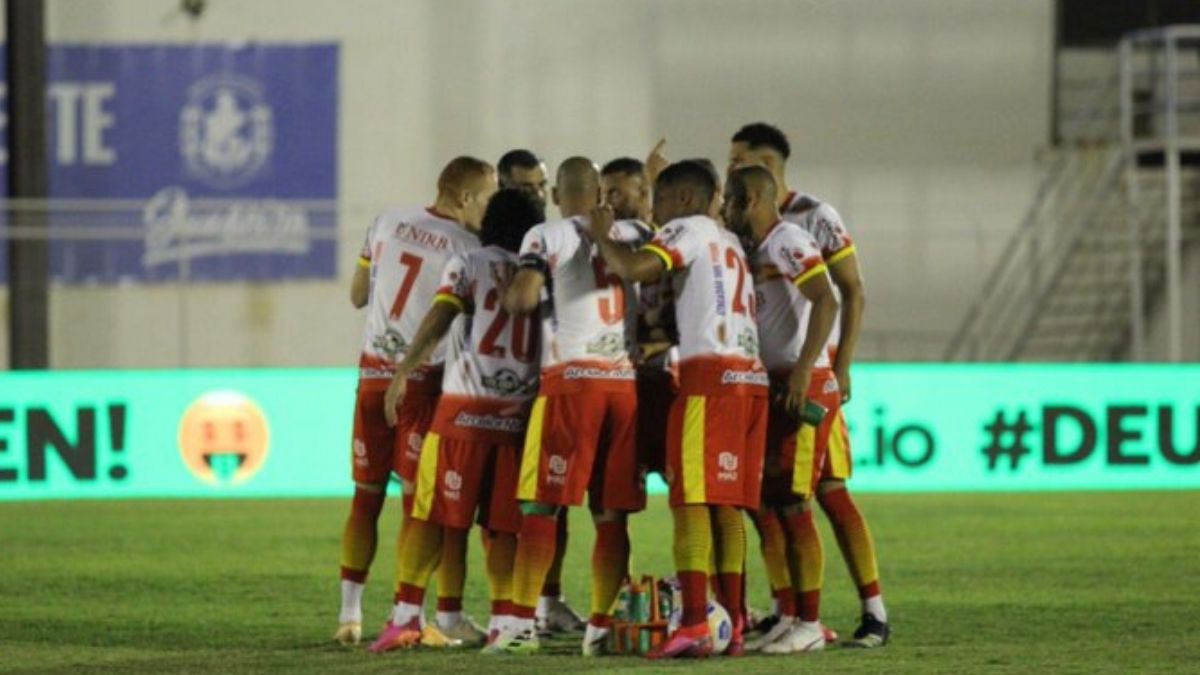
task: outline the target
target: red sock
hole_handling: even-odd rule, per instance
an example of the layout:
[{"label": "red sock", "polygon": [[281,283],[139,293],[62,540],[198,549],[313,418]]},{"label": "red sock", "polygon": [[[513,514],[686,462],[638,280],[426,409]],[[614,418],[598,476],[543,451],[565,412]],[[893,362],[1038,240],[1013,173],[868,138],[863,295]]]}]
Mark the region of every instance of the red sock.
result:
[{"label": "red sock", "polygon": [[722,604],[728,611],[735,624],[740,616],[743,602],[743,575],[739,573],[719,573],[717,577],[719,590],[718,596]]},{"label": "red sock", "polygon": [[793,617],[797,616],[796,595],[791,587],[778,589],[772,593],[777,602],[780,616],[784,616]]},{"label": "red sock", "polygon": [[405,583],[401,583],[399,591],[394,594],[394,602],[398,603],[402,602],[418,606],[423,606],[425,590],[426,589]]},{"label": "red sock", "polygon": [[683,605],[682,610],[681,627],[689,627],[707,622],[707,576],[706,572],[690,571],[680,571],[678,575],[681,591]]}]

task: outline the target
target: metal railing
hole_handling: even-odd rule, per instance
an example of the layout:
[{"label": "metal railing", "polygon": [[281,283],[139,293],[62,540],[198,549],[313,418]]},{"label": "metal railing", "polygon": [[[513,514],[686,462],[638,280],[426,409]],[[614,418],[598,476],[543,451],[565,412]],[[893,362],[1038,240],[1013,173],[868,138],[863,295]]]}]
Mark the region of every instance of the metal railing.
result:
[{"label": "metal railing", "polygon": [[[1145,358],[1147,288],[1165,286],[1170,337],[1167,359],[1179,360],[1182,306],[1182,250],[1188,238],[1184,217],[1200,216],[1200,200],[1186,200],[1182,152],[1200,152],[1200,26],[1181,26],[1131,34],[1111,56],[1107,75],[1095,81],[1091,94],[1073,93],[1085,103],[1068,112],[1058,128],[1062,143],[1050,152],[1036,197],[946,349],[944,357],[953,360],[1071,359],[1111,359],[1117,344],[1135,359]],[[1161,175],[1148,166],[1159,162],[1164,168]]]}]

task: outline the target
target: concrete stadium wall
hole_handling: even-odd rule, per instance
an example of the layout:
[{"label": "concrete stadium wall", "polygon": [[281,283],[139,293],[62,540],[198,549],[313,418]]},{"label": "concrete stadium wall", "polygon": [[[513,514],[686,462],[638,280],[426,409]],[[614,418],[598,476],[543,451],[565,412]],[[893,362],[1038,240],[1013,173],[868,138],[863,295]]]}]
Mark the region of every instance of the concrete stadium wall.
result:
[{"label": "concrete stadium wall", "polygon": [[1048,0],[1002,3],[987,0],[823,1],[628,0],[624,2],[504,0],[256,0],[252,2],[212,1],[204,18],[194,22],[180,14],[178,0],[48,0],[48,39],[59,42],[338,41],[342,47],[340,156],[341,266],[337,282],[179,287],[58,288],[53,291],[52,361],[55,368],[111,367],[344,365],[356,356],[362,317],[349,306],[346,291],[362,229],[382,205],[426,202],[441,162],[463,151],[494,159],[511,146],[529,146],[555,162],[578,152],[603,160],[621,154],[643,155],[659,136],[667,136],[672,157],[707,155],[723,166],[729,136],[743,122],[766,118],[787,129],[796,149],[789,176],[794,186],[826,198],[841,210],[859,243],[868,285],[868,316],[861,356],[873,360],[937,358],[1033,193],[1033,152],[1047,139],[1052,3]]}]

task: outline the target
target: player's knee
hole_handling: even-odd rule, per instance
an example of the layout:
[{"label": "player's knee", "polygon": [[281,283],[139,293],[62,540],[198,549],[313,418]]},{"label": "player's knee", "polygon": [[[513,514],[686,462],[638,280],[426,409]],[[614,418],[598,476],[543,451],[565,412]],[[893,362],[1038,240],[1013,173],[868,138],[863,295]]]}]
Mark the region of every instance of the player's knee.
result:
[{"label": "player's knee", "polygon": [[607,509],[597,510],[592,512],[593,523],[614,522],[624,522],[626,518],[625,512]]},{"label": "player's knee", "polygon": [[520,510],[523,515],[530,516],[556,516],[558,512],[558,507],[553,505],[530,502],[526,502],[521,504]]},{"label": "player's knee", "polygon": [[839,490],[846,490],[846,484],[844,480],[839,478],[822,478],[818,485],[818,492],[820,496],[824,496],[825,494]]},{"label": "player's knee", "polygon": [[355,483],[356,490],[378,494],[383,493],[386,488],[386,483],[373,483],[357,481]]}]

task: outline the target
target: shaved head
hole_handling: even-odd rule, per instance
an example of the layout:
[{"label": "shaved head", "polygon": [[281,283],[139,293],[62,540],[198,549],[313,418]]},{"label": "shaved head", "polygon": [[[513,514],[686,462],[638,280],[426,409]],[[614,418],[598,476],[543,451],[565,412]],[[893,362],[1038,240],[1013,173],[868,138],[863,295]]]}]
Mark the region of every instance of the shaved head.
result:
[{"label": "shaved head", "polygon": [[772,203],[777,201],[778,190],[775,180],[771,172],[762,166],[750,166],[732,171],[729,180],[730,198],[745,203],[751,194]]},{"label": "shaved head", "polygon": [[597,165],[588,158],[580,156],[574,156],[563,161],[559,166],[556,177],[557,189],[561,192],[576,194],[598,188],[600,175]]},{"label": "shaved head", "polygon": [[564,218],[585,214],[600,203],[600,171],[596,164],[588,158],[580,156],[574,156],[565,160],[559,165],[556,176],[556,184],[553,191],[554,201],[559,207]]},{"label": "shaved head", "polygon": [[435,205],[442,211],[469,228],[476,231],[480,228],[487,202],[497,189],[497,181],[495,169],[488,162],[469,156],[459,156],[450,161],[443,169],[438,179],[438,197]]}]

